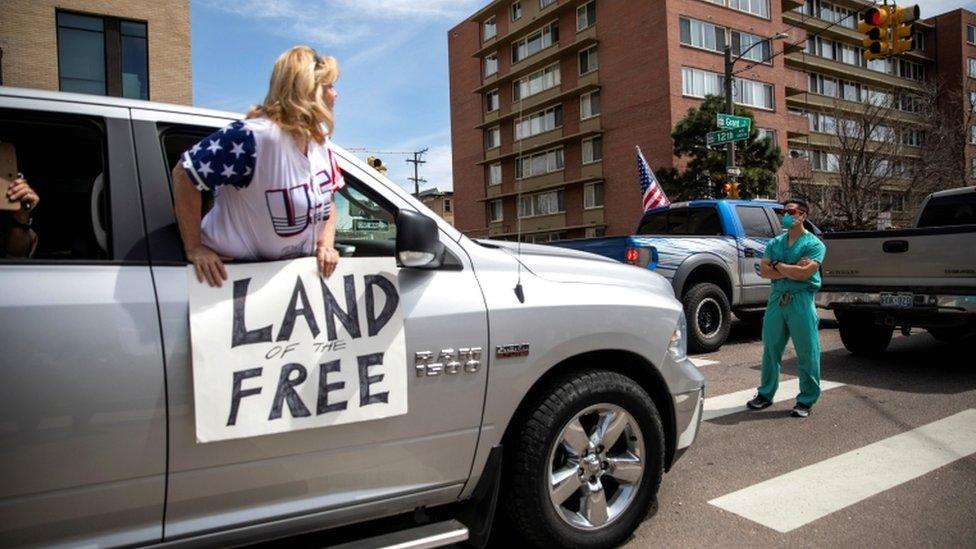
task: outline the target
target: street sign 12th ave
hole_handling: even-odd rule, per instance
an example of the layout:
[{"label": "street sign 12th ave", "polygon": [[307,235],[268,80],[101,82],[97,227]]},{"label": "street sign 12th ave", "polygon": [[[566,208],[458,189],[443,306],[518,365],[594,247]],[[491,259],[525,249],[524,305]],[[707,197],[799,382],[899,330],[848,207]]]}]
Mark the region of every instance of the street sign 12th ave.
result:
[{"label": "street sign 12th ave", "polygon": [[733,129],[713,131],[706,134],[706,140],[707,146],[717,145],[735,141],[747,140],[750,132],[750,127],[742,127]]},{"label": "street sign 12th ave", "polygon": [[751,128],[751,122],[750,118],[719,113],[717,115],[717,128],[727,130],[743,128]]}]

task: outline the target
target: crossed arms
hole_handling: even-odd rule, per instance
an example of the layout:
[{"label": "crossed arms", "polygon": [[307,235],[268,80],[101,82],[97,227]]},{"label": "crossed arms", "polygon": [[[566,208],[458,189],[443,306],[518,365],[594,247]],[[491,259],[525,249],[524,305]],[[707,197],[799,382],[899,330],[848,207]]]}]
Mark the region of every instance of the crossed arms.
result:
[{"label": "crossed arms", "polygon": [[760,276],[771,280],[784,279],[784,278],[799,281],[804,281],[809,279],[819,268],[819,262],[805,258],[801,259],[797,264],[789,264],[782,262],[777,263],[774,268],[771,260],[765,258],[761,261]]}]

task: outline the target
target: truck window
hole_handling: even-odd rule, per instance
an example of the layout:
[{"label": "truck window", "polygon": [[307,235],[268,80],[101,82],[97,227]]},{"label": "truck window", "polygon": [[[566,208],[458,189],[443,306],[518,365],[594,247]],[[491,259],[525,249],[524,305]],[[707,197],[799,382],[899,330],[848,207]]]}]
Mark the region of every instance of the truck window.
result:
[{"label": "truck window", "polygon": [[723,233],[719,216],[716,209],[710,206],[702,207],[691,208],[688,218],[686,234],[698,236],[721,236]]},{"label": "truck window", "polygon": [[[6,162],[12,174],[22,173],[39,198],[38,208],[31,214],[34,243],[29,258],[48,260],[112,260],[108,175],[104,170],[107,147],[103,119],[2,109],[0,113],[0,143],[9,144],[5,149],[13,154]],[[0,258],[6,257],[6,244],[12,219],[8,211],[0,211]]]},{"label": "truck window", "polygon": [[336,247],[342,256],[363,257],[376,257],[395,256],[396,234],[395,209],[373,195],[363,183],[347,173],[343,175],[347,184],[334,196],[337,214]]},{"label": "truck window", "polygon": [[976,191],[967,193],[936,197],[931,198],[925,206],[918,223],[918,227],[955,226],[955,225],[976,224]]},{"label": "truck window", "polygon": [[687,229],[689,213],[689,209],[683,208],[682,209],[670,210],[667,215],[666,234],[673,235],[683,235],[688,234]]},{"label": "truck window", "polygon": [[661,234],[667,234],[666,230],[667,224],[667,211],[660,212],[649,214],[644,217],[638,229],[638,234],[642,235]]},{"label": "truck window", "polygon": [[746,236],[761,238],[771,238],[775,236],[775,233],[763,206],[736,206],[736,211]]}]

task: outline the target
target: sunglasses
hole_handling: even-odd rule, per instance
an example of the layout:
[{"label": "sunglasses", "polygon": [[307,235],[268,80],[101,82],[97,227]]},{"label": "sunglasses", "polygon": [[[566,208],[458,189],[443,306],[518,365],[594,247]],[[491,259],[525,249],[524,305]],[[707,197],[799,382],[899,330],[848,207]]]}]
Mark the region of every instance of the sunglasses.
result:
[{"label": "sunglasses", "polygon": [[793,207],[787,207],[782,210],[785,214],[794,215],[794,216],[798,214],[806,214],[807,212],[799,208]]}]

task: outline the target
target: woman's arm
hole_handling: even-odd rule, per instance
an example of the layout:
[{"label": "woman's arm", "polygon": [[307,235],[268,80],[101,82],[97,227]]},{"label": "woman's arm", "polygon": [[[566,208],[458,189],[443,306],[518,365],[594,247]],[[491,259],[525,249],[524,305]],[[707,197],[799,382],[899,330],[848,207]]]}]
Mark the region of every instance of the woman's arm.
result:
[{"label": "woman's arm", "polygon": [[220,256],[212,250],[203,245],[201,239],[201,217],[202,199],[200,191],[194,186],[181,164],[177,163],[172,172],[174,206],[179,230],[188,260],[194,264],[198,280],[201,284],[205,280],[210,286],[220,287],[223,281],[227,279],[227,274]]},{"label": "woman's arm", "polygon": [[330,210],[330,214],[317,237],[316,248],[316,256],[320,272],[326,278],[330,277],[335,270],[339,260],[339,254],[334,248],[337,219],[338,213],[333,195],[331,199]]}]

